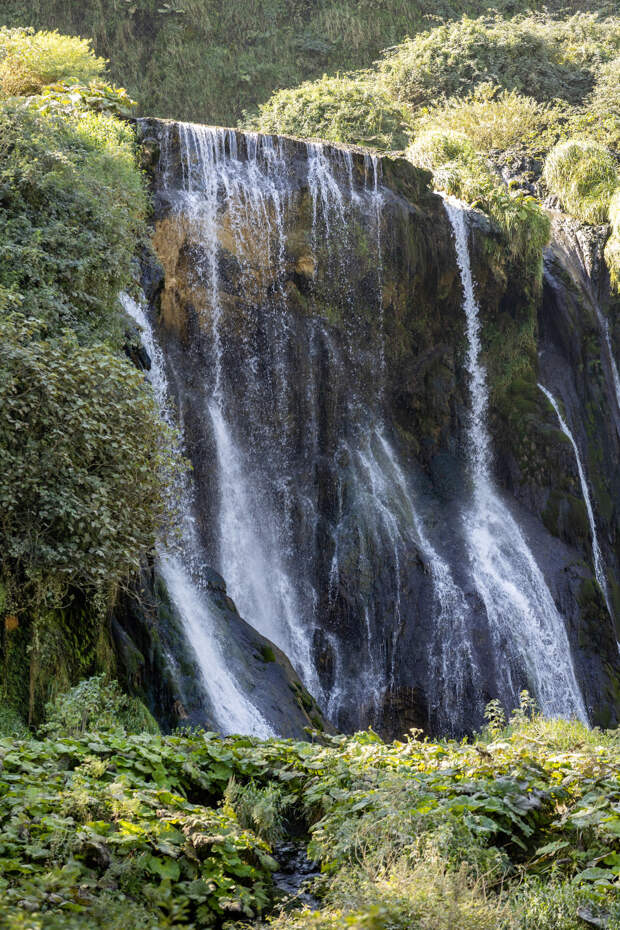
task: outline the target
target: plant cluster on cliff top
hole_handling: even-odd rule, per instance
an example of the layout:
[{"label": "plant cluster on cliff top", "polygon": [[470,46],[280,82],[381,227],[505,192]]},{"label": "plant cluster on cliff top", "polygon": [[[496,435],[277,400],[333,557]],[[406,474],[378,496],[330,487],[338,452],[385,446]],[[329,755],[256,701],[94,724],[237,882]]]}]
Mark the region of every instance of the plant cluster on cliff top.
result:
[{"label": "plant cluster on cliff top", "polygon": [[100,77],[105,67],[105,60],[94,55],[90,41],[74,36],[61,35],[55,31],[36,31],[32,28],[10,28],[0,27],[0,97],[20,96],[39,93],[46,85],[67,80],[77,83],[87,83]]},{"label": "plant cluster on cliff top", "polygon": [[431,129],[419,134],[407,151],[407,156],[414,164],[433,170],[433,182],[436,189],[473,204],[481,209],[495,221],[504,235],[509,249],[517,256],[523,259],[536,275],[540,272],[542,250],[549,237],[549,221],[535,198],[505,188],[490,169],[482,156],[477,152],[471,139],[465,134],[454,130]]},{"label": "plant cluster on cliff top", "polygon": [[195,731],[168,737],[111,730],[69,736],[57,728],[53,736],[39,740],[0,739],[0,926],[12,928],[222,927],[241,928],[273,905],[273,850],[256,835],[269,809],[270,824],[279,818],[278,836],[309,830],[309,855],[321,865],[323,876],[316,881],[319,909],[285,913],[274,923],[278,930],[343,927],[433,930],[437,928],[572,930],[585,912],[610,930],[620,928],[620,750],[617,734],[588,730],[580,724],[540,719],[526,699],[507,727],[497,725],[469,743],[435,742],[413,738],[385,745],[373,732],[326,738],[320,743],[229,737]]},{"label": "plant cluster on cliff top", "polygon": [[261,132],[277,132],[305,138],[315,137],[324,140],[364,145],[380,149],[398,149],[404,147],[407,138],[404,128],[406,116],[403,108],[371,79],[364,81],[362,74],[353,77],[340,75],[335,77],[324,76],[321,80],[305,83],[292,90],[283,90],[276,93],[261,107],[257,116],[247,120],[247,125]]},{"label": "plant cluster on cliff top", "polygon": [[407,40],[388,54],[378,67],[383,81],[397,99],[414,107],[431,104],[441,95],[448,97],[470,92],[481,83],[491,82],[503,88],[532,97],[543,103],[558,97],[572,104],[580,103],[593,88],[596,71],[602,62],[617,55],[620,44],[620,20],[601,18],[595,14],[578,14],[566,20],[556,20],[539,17],[488,20],[463,18],[460,22],[445,24]]},{"label": "plant cluster on cliff top", "polygon": [[544,179],[551,192],[557,195],[564,209],[586,223],[602,223],[607,221],[612,196],[620,181],[616,159],[610,150],[596,142],[571,139],[554,147],[546,158],[543,174]]},{"label": "plant cluster on cliff top", "polygon": [[122,336],[117,295],[131,281],[130,265],[136,241],[143,233],[146,210],[146,197],[143,181],[134,161],[134,137],[129,127],[115,118],[90,112],[42,113],[36,103],[10,102],[0,107],[0,313],[22,309],[47,323],[53,333],[70,326],[83,338],[115,336],[117,343]]}]

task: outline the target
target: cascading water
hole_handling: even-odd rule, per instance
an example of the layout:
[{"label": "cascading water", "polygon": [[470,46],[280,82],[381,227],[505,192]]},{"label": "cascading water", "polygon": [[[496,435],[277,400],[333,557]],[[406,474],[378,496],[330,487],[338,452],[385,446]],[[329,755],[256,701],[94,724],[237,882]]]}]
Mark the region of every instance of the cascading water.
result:
[{"label": "cascading water", "polygon": [[470,379],[470,411],[467,435],[467,450],[472,486],[472,503],[465,515],[465,531],[474,583],[484,603],[496,654],[503,658],[498,667],[498,681],[503,699],[514,705],[522,687],[533,692],[543,712],[550,715],[576,716],[587,722],[587,714],[575,675],[565,623],[558,611],[544,577],[531,552],[521,529],[495,489],[491,473],[492,451],[487,425],[488,392],[485,369],[481,362],[481,327],[470,262],[465,207],[457,201],[446,199],[445,206],[453,230],[462,284],[468,346],[466,364]]},{"label": "cascading water", "polygon": [[[464,596],[421,522],[406,477],[386,436],[383,414],[385,374],[382,237],[382,192],[379,160],[370,156],[355,170],[351,152],[308,143],[304,157],[287,161],[280,139],[186,124],[166,128],[178,134],[179,164],[175,164],[169,137],[163,141],[159,176],[174,213],[190,230],[193,301],[197,322],[191,349],[191,390],[185,350],[167,359],[173,370],[180,418],[202,442],[194,464],[197,472],[209,462],[215,491],[197,500],[205,552],[224,577],[241,614],[287,653],[307,686],[338,725],[351,728],[380,722],[392,688],[401,628],[416,607],[408,578],[419,552],[430,577],[434,637],[428,658],[432,696],[428,711],[436,726],[463,731],[465,690],[475,694],[477,673]],[[291,214],[307,211],[306,242],[301,242]],[[364,256],[366,272],[358,283],[351,277],[352,256]],[[343,656],[343,637],[357,657],[353,676]],[[310,311],[319,298],[333,327]],[[292,299],[308,308],[300,318],[290,311]],[[291,284],[291,248],[300,253],[292,270],[299,292]]]},{"label": "cascading water", "polygon": [[603,594],[608,611],[612,620],[615,620],[611,604],[603,560],[599,542],[594,513],[588,484],[580,453],[575,439],[566,422],[562,416],[556,399],[546,387],[539,383],[538,386],[550,402],[557,416],[562,431],[569,440],[574,452],[583,496],[588,516],[592,539],[592,553],[596,579]]},{"label": "cascading water", "polygon": [[[181,490],[181,509],[183,540],[179,551],[172,550],[159,552],[160,569],[170,595],[181,617],[188,640],[196,655],[203,674],[203,683],[210,700],[212,714],[224,733],[245,733],[263,737],[274,734],[262,715],[235,681],[226,657],[226,630],[218,623],[217,612],[209,605],[209,597],[200,580],[202,561],[196,535],[190,487],[186,485]],[[122,294],[120,300],[125,311],[140,327],[144,344],[151,360],[149,379],[162,416],[170,425],[174,424],[163,354],[154,334],[150,321],[142,306],[126,294]]]}]

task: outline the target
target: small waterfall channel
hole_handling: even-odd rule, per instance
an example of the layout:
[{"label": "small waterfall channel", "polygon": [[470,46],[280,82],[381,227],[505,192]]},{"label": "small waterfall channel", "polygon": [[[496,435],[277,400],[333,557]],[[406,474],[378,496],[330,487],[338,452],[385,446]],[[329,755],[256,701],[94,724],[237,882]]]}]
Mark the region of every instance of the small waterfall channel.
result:
[{"label": "small waterfall channel", "polygon": [[574,452],[584,501],[588,516],[592,539],[592,553],[596,580],[603,594],[610,617],[614,622],[614,615],[611,604],[603,560],[599,542],[594,512],[588,483],[578,446],[573,435],[561,413],[556,399],[548,389],[539,383],[539,387],[551,404],[556,414],[562,431],[570,442]]},{"label": "small waterfall channel", "polygon": [[472,485],[472,501],[464,516],[464,527],[474,583],[484,603],[496,655],[499,659],[497,675],[502,697],[509,703],[515,703],[520,689],[527,683],[545,714],[571,716],[587,721],[587,714],[575,674],[564,620],[559,613],[547,584],[521,529],[496,489],[492,477],[492,448],[487,426],[488,394],[485,369],[481,361],[481,326],[469,254],[466,207],[448,197],[445,206],[453,230],[463,290],[463,305],[466,318],[467,349],[466,366],[470,380],[470,410],[467,434],[467,454]]}]

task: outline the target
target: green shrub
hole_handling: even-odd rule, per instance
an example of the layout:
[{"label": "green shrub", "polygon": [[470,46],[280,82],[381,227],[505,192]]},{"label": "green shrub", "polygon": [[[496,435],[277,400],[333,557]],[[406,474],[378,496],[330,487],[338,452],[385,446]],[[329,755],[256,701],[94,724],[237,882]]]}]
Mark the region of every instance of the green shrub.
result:
[{"label": "green shrub", "polygon": [[550,191],[558,197],[564,209],[585,223],[604,223],[608,218],[610,202],[618,183],[618,174],[615,157],[607,148],[596,142],[580,140],[569,140],[556,145],[548,155],[544,166],[543,177]]},{"label": "green shrub", "polygon": [[19,28],[9,29],[0,26],[0,97],[6,97],[38,93],[47,85],[63,81],[86,83],[99,77],[105,66],[105,61],[95,56],[90,41],[74,36],[61,35],[57,32],[36,32],[31,28]]},{"label": "green shrub", "polygon": [[52,342],[40,338],[40,324],[18,316],[0,321],[0,571],[15,613],[43,605],[48,592],[54,605],[69,587],[109,596],[139,566],[141,557],[150,551],[171,517],[165,488],[173,486],[178,467],[169,450],[174,447],[143,377],[128,361],[98,344],[82,347],[70,332]]},{"label": "green shrub", "polygon": [[18,739],[25,739],[30,738],[31,733],[19,713],[9,706],[0,706],[0,738],[5,737],[12,737]]},{"label": "green shrub", "polygon": [[131,282],[131,262],[141,236],[145,235],[146,196],[143,179],[134,162],[134,134],[129,126],[109,116],[88,111],[66,114],[42,113],[33,105],[4,104],[0,109],[0,316],[26,308],[29,315],[46,321],[52,333],[68,326],[76,330],[82,339],[114,337],[119,347],[124,333],[117,296]]},{"label": "green shrub", "polygon": [[354,76],[324,77],[318,81],[304,83],[296,88],[276,92],[266,103],[261,105],[257,116],[248,120],[246,126],[263,132],[285,134],[306,138],[365,145],[379,149],[403,148],[407,143],[404,128],[405,112],[385,91],[380,88],[370,74],[361,73]]},{"label": "green shrub", "polygon": [[612,286],[617,292],[620,292],[620,187],[614,194],[610,202],[609,209],[609,218],[611,225],[611,234],[607,242],[605,249],[605,258],[609,269]]},{"label": "green shrub", "polygon": [[418,132],[449,127],[453,131],[462,133],[470,139],[477,151],[488,152],[494,149],[501,150],[521,148],[538,152],[547,150],[557,137],[558,123],[563,115],[562,108],[542,104],[531,97],[525,97],[514,91],[503,90],[489,83],[482,83],[464,98],[453,98],[424,112],[416,121],[416,128]]},{"label": "green shrub", "polygon": [[67,692],[57,695],[55,699],[46,706],[45,733],[52,736],[78,736],[87,731],[106,732],[112,730],[120,730],[126,733],[159,733],[159,727],[145,706],[137,698],[124,695],[116,681],[108,681],[101,675],[84,680]]},{"label": "green shrub", "polygon": [[549,239],[550,226],[549,219],[534,198],[505,188],[491,171],[482,157],[475,149],[474,143],[465,133],[444,129],[430,129],[417,137],[407,151],[407,157],[415,164],[433,171],[434,187],[480,208],[495,221],[504,235],[511,252],[524,261],[533,274],[539,276],[542,266],[542,249]]},{"label": "green shrub", "polygon": [[547,102],[557,97],[574,104],[581,102],[592,88],[595,72],[604,58],[616,55],[620,36],[620,20],[603,19],[594,14],[580,14],[562,22],[535,17],[506,20],[470,19],[447,23],[409,39],[390,51],[379,67],[387,88],[400,101],[414,107],[431,104],[441,95],[452,97],[473,91],[477,85],[487,82]]},{"label": "green shrub", "polygon": [[613,907],[611,914],[608,906],[601,906],[592,892],[569,883],[558,881],[544,882],[531,879],[515,894],[512,905],[517,923],[518,930],[583,930],[587,925],[604,927],[608,930],[620,930],[620,903]]},{"label": "green shrub", "polygon": [[242,787],[233,780],[228,785],[225,796],[227,802],[234,811],[241,826],[252,831],[271,844],[285,838],[285,829],[283,816],[286,809],[290,804],[290,800],[284,796],[282,789],[274,785],[270,785],[261,788],[252,781]]}]

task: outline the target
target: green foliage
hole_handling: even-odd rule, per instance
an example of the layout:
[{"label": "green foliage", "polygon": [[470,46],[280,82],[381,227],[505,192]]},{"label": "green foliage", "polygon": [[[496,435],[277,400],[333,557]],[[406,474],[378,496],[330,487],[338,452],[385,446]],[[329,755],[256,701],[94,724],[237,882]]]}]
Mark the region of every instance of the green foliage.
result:
[{"label": "green foliage", "polygon": [[103,674],[81,681],[78,685],[66,692],[60,694],[46,706],[46,718],[44,730],[47,735],[56,737],[71,736],[78,736],[87,731],[106,732],[119,729],[125,733],[159,733],[159,728],[153,717],[137,698],[125,695],[115,681],[106,680]]},{"label": "green foliage", "polygon": [[[432,742],[415,738],[386,745],[372,732],[325,738],[324,744],[232,737],[194,731],[166,738],[145,733],[128,737],[118,728],[35,741],[0,739],[0,926],[112,928],[125,906],[128,926],[221,926],[222,918],[250,919],[270,904],[272,859],[267,843],[256,835],[258,829],[279,838],[287,826],[280,814],[293,805],[310,831],[310,855],[319,861],[325,876],[315,889],[324,898],[321,910],[276,919],[276,928],[342,928],[509,930],[576,930],[578,913],[605,920],[609,930],[619,930],[620,910],[617,893],[620,870],[620,744],[617,733],[589,730],[574,721],[544,720],[533,713],[526,694],[520,711],[503,731],[496,727],[470,742]],[[80,693],[73,692],[69,729],[74,729]],[[100,902],[110,907],[107,921]]]},{"label": "green foliage", "polygon": [[4,582],[15,599],[12,606],[16,612],[36,605],[53,581],[61,590],[72,587],[108,594],[139,566],[141,556],[151,550],[169,515],[164,487],[174,485],[175,461],[168,449],[173,446],[142,375],[126,360],[100,345],[81,346],[70,332],[54,341],[40,339],[40,323],[18,317],[0,322],[0,554]]},{"label": "green foliage", "polygon": [[443,129],[431,129],[423,133],[414,140],[407,153],[408,157],[414,164],[432,170],[435,188],[479,207],[497,223],[511,252],[525,262],[530,274],[536,279],[540,276],[542,249],[548,240],[550,228],[549,220],[534,197],[505,188],[491,171],[482,157],[475,149],[474,143],[465,133]]},{"label": "green foliage", "polygon": [[105,61],[95,56],[90,40],[44,31],[35,32],[33,28],[10,28],[0,27],[0,98],[38,93],[47,85],[63,81],[87,83],[99,77],[105,66]]},{"label": "green foliage", "polygon": [[611,234],[607,242],[605,250],[605,257],[610,273],[611,281],[612,285],[616,292],[620,292],[620,187],[614,194],[610,202],[609,209],[609,218],[611,225]]},{"label": "green foliage", "polygon": [[593,141],[568,140],[555,146],[548,155],[544,166],[543,177],[550,191],[558,197],[564,209],[586,223],[604,223],[608,218],[610,202],[619,181],[616,161],[612,153],[605,147]]},{"label": "green foliage", "polygon": [[528,151],[545,151],[556,141],[558,123],[564,112],[562,108],[541,103],[531,97],[523,96],[515,91],[502,90],[491,83],[481,83],[465,97],[456,97],[422,112],[416,121],[417,132],[447,127],[468,137],[478,152],[488,152],[492,150],[521,149]]},{"label": "green foliage", "polygon": [[[110,59],[111,79],[125,87],[141,104],[142,113],[230,126],[265,100],[276,90],[351,69],[368,68],[383,50],[435,25],[439,16],[446,20],[460,20],[464,13],[474,17],[489,13],[489,0],[400,0],[254,0],[250,3],[224,3],[214,0],[99,0],[95,3],[70,3],[65,0],[2,0],[2,17],[8,25],[60,30],[64,33],[93,37],[98,53]],[[547,9],[552,17],[560,11],[614,10],[613,0],[495,0],[492,8],[507,16],[533,9]],[[573,27],[575,44],[587,43]],[[588,20],[582,16],[581,33],[588,34]]]},{"label": "green foliage", "polygon": [[131,99],[123,88],[119,88],[101,81],[92,81],[87,85],[62,82],[46,86],[32,102],[43,113],[53,113],[72,116],[79,112],[91,111],[109,114],[118,117],[126,117],[131,115],[137,103]]},{"label": "green foliage", "polygon": [[332,885],[329,894],[330,905],[319,913],[307,911],[297,914],[283,916],[271,925],[278,930],[340,930],[345,927],[368,930],[488,930],[509,930],[511,925],[506,909],[498,899],[486,894],[482,885],[472,884],[465,869],[458,871],[450,870],[438,858],[430,858],[413,866],[407,859],[398,860],[385,869],[375,872],[368,867],[343,871]]},{"label": "green foliage", "polygon": [[403,149],[407,142],[404,131],[405,111],[368,75],[359,74],[354,76],[324,77],[314,82],[307,82],[294,89],[279,91],[260,107],[258,115],[247,122],[248,127],[264,132],[287,134],[304,138],[318,138],[330,141],[365,145],[379,149]]},{"label": "green foliage", "polygon": [[398,100],[414,107],[431,104],[441,95],[452,97],[473,91],[477,85],[486,82],[547,102],[557,97],[574,104],[579,103],[590,91],[594,82],[594,73],[602,60],[617,55],[620,42],[620,21],[615,18],[604,19],[596,14],[582,13],[563,21],[532,17],[505,20],[498,17],[492,20],[463,18],[460,22],[447,23],[407,40],[388,54],[380,67],[386,86]]},{"label": "green foliage", "polygon": [[82,339],[114,336],[120,346],[122,331],[117,295],[131,280],[130,263],[140,237],[145,234],[146,197],[143,180],[134,162],[134,139],[131,128],[110,116],[84,111],[65,114],[43,113],[34,105],[12,103],[0,107],[0,316],[26,308],[29,315],[46,321],[54,333],[67,326],[76,330]]},{"label": "green foliage", "polygon": [[0,737],[13,737],[17,739],[26,739],[30,737],[30,732],[20,715],[11,706],[0,706]]},{"label": "green foliage", "polygon": [[[104,739],[94,731],[80,739],[56,738],[40,742],[0,741],[0,754],[3,764],[0,776],[0,926],[17,926],[22,907],[45,927],[189,926],[219,927],[223,917],[253,917],[268,903],[274,862],[265,843],[239,826],[229,809],[207,807],[188,798],[190,794],[204,800],[212,781],[209,775],[209,757],[203,753],[204,773],[195,765],[203,740],[162,742],[160,737],[145,734],[128,738],[110,731]],[[101,897],[110,909],[101,908]],[[214,756],[224,754],[215,747]]]},{"label": "green foliage", "polygon": [[283,817],[284,812],[291,802],[284,794],[280,787],[272,785],[260,788],[252,781],[242,787],[232,778],[225,792],[225,799],[234,811],[241,826],[254,832],[269,843],[273,843],[284,838],[285,834],[285,829]]}]

